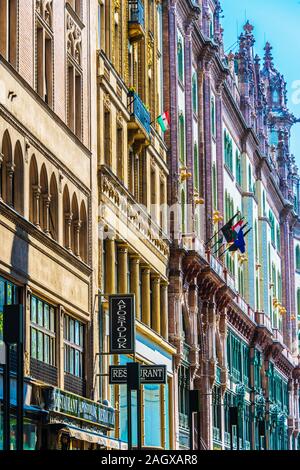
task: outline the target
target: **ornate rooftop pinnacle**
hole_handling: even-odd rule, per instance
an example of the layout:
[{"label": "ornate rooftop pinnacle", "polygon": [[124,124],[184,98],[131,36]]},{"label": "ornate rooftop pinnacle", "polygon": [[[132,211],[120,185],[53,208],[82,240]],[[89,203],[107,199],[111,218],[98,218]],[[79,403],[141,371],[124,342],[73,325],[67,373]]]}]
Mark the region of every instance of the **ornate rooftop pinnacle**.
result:
[{"label": "ornate rooftop pinnacle", "polygon": [[246,23],[243,27],[244,30],[246,34],[252,34],[252,32],[254,28],[254,26],[250,24],[249,20],[248,19]]},{"label": "ornate rooftop pinnacle", "polygon": [[266,42],[266,44],[264,48],[265,52],[264,59],[265,67],[269,68],[273,68],[273,57],[272,52],[271,52],[273,48],[269,42]]}]

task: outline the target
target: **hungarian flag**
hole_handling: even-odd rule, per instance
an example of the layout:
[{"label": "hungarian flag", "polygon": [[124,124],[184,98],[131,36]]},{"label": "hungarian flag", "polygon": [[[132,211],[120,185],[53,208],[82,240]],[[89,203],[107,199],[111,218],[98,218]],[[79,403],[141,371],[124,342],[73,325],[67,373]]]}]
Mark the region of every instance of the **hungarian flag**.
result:
[{"label": "hungarian flag", "polygon": [[237,235],[241,229],[243,225],[243,218],[239,220],[236,224],[232,226],[232,230],[236,232]]},{"label": "hungarian flag", "polygon": [[166,132],[169,129],[170,125],[170,117],[168,112],[165,112],[157,118],[157,121],[162,131],[162,132]]}]

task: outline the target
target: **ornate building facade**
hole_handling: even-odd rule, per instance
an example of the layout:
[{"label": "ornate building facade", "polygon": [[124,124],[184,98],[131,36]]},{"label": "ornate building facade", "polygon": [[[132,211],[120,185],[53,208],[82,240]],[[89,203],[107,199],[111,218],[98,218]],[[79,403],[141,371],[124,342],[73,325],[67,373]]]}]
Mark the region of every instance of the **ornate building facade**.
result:
[{"label": "ornate building facade", "polygon": [[[247,22],[239,38],[237,53],[224,54],[220,17],[221,6],[219,1],[164,1],[163,23],[166,55],[164,72],[165,100],[171,116],[171,128],[165,139],[169,149],[169,204],[179,207],[177,222],[171,226],[171,239],[169,285],[169,338],[177,350],[175,365],[175,402],[179,412],[176,424],[176,444],[179,448],[224,449],[296,449],[299,444],[299,368],[295,278],[295,258],[297,263],[298,190],[299,179],[294,159],[289,150],[290,128],[297,121],[287,108],[286,85],[282,76],[274,67],[270,44],[266,44],[263,63],[253,53],[253,27]],[[245,255],[222,253],[225,247],[213,246],[218,236],[210,243],[205,243],[238,211],[253,230],[247,235],[247,250]],[[198,410],[190,430],[189,412],[194,409]],[[237,409],[237,418],[229,417],[232,409]],[[198,394],[199,408],[194,399]]]},{"label": "ornate building facade", "polygon": [[[96,80],[91,80],[92,70],[96,77],[96,62],[91,66],[91,59],[96,53],[96,23],[92,33],[90,2],[85,1],[37,0],[32,1],[0,0],[0,242],[0,305],[1,319],[0,336],[2,352],[3,304],[23,304],[25,319],[25,396],[24,446],[28,449],[54,448],[84,448],[99,447],[100,442],[107,446],[107,431],[113,427],[114,414],[108,407],[98,403],[99,389],[95,383],[98,329],[97,307],[95,303],[97,286],[92,272],[97,266],[97,250],[92,250],[98,235],[92,220],[92,213],[97,214],[97,199],[92,196],[95,155],[97,148],[93,133],[91,98],[95,93]],[[103,414],[103,420],[93,424],[92,415],[83,417],[79,410],[84,404]],[[16,422],[13,408],[11,420],[11,447],[15,446]],[[94,440],[84,444],[85,425],[94,429]],[[1,447],[3,444],[3,420],[1,415]],[[75,439],[73,426],[82,429]],[[12,370],[15,363],[12,352]]]},{"label": "ornate building facade", "polygon": [[[0,0],[0,365],[3,358],[3,305],[22,304],[25,312],[25,447],[29,449],[127,449],[127,406],[125,385],[109,385],[108,367],[136,360],[145,365],[164,364],[167,371],[167,384],[142,386],[142,447],[168,449],[300,449],[299,428],[299,370],[300,267],[299,174],[289,144],[291,128],[298,120],[288,111],[285,80],[275,67],[271,46],[267,42],[263,59],[253,55],[254,29],[247,21],[239,38],[236,52],[224,53],[221,22],[221,3],[217,0]],[[135,294],[136,356],[109,356],[109,294]],[[217,231],[239,211],[251,230],[246,237],[246,255],[224,253],[215,244]],[[170,129],[163,133],[156,119],[167,110],[170,116]],[[3,391],[0,387],[0,447],[3,443],[2,410]],[[15,409],[12,405],[11,444],[15,448]],[[15,356],[12,350],[12,378],[14,382]],[[137,433],[134,426],[133,445],[137,445]]]},{"label": "ornate building facade", "polygon": [[[108,295],[118,293],[134,293],[136,316],[136,360],[144,364],[162,364],[167,366],[168,376],[166,385],[144,385],[142,392],[142,446],[163,449],[174,448],[173,368],[172,359],[175,349],[168,341],[168,274],[169,244],[166,232],[167,220],[167,183],[168,171],[166,147],[162,132],[155,120],[163,111],[163,60],[162,37],[162,6],[160,1],[145,0],[113,1],[98,1],[98,28],[97,83],[98,127],[99,246],[99,284],[102,308],[100,312],[101,324],[100,329],[101,351],[105,353],[108,349]],[[126,385],[109,385],[106,375],[110,364],[124,364],[133,359],[124,355],[117,357],[101,356],[102,392],[118,410],[115,432],[115,438],[127,441],[127,416]],[[133,433],[133,445],[136,445],[136,432]]]}]

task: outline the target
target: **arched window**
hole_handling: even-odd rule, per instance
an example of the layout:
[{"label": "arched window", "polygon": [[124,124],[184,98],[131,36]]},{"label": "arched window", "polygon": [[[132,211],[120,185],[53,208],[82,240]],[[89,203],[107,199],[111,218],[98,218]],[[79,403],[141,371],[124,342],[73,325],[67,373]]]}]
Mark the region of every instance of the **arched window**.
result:
[{"label": "arched window", "polygon": [[63,196],[63,213],[64,235],[64,247],[68,249],[70,252],[71,248],[71,227],[72,217],[70,203],[70,198],[69,191],[67,185],[66,185],[64,189]]},{"label": "arched window", "polygon": [[38,175],[38,169],[36,159],[34,155],[33,155],[30,162],[29,177],[29,219],[34,225],[39,225],[39,201],[38,180],[39,182]]},{"label": "arched window", "polygon": [[280,227],[281,226],[277,225],[276,232],[276,240],[277,250],[280,251],[281,247],[280,232]]},{"label": "arched window", "polygon": [[178,76],[180,81],[183,82],[184,78],[184,66],[183,51],[183,47],[182,38],[180,37],[178,37],[177,44],[177,53],[178,71]]},{"label": "arched window", "polygon": [[51,177],[50,186],[50,196],[51,196],[49,212],[49,221],[50,233],[51,237],[55,240],[58,240],[58,191],[56,178],[54,172]]},{"label": "arched window", "polygon": [[274,89],[272,92],[272,96],[273,104],[279,104],[280,98],[280,97],[279,93],[277,89]]},{"label": "arched window", "polygon": [[81,203],[80,214],[81,227],[80,230],[80,255],[81,259],[85,262],[87,262],[87,247],[88,239],[87,241],[88,236],[87,225],[87,217],[86,208],[84,202]]},{"label": "arched window", "polygon": [[8,131],[5,131],[2,142],[2,149],[3,159],[1,167],[1,197],[5,203],[10,204],[8,205],[13,205],[13,178],[14,174],[13,170],[12,151],[12,146],[10,137]]},{"label": "arched window", "polygon": [[17,54],[17,0],[0,0],[0,54],[4,56],[6,60],[10,62],[16,68]]},{"label": "arched window", "polygon": [[271,240],[273,244],[274,246],[275,244],[275,222],[274,217],[271,211],[269,211],[269,218],[271,229]]},{"label": "arched window", "polygon": [[296,248],[296,269],[299,270],[300,270],[300,245],[297,245]]},{"label": "arched window", "polygon": [[182,232],[184,235],[186,228],[186,220],[185,201],[186,203],[185,193],[184,189],[182,189],[181,194],[181,215],[182,220],[181,222],[182,228]]},{"label": "arched window", "polygon": [[41,170],[40,179],[41,196],[40,199],[40,226],[43,231],[48,234],[49,232],[49,212],[50,200],[49,195],[48,178],[46,168],[44,164],[43,165]]},{"label": "arched window", "polygon": [[184,117],[182,113],[179,116],[179,148],[180,162],[183,164],[185,164],[185,130],[184,125],[185,127]]},{"label": "arched window", "polygon": [[199,190],[199,163],[198,150],[198,146],[196,142],[194,145],[194,183],[195,189]]},{"label": "arched window", "polygon": [[239,186],[241,186],[242,182],[241,167],[241,155],[237,149],[236,154],[236,180]]},{"label": "arched window", "polygon": [[193,73],[192,84],[192,95],[193,107],[193,111],[196,115],[198,112],[198,96],[197,77],[197,73],[195,72]]},{"label": "arched window", "polygon": [[13,203],[15,210],[22,214],[24,210],[24,203],[23,205],[24,197],[24,175],[23,156],[20,142],[18,141],[15,147],[14,160],[14,169],[13,192]]}]

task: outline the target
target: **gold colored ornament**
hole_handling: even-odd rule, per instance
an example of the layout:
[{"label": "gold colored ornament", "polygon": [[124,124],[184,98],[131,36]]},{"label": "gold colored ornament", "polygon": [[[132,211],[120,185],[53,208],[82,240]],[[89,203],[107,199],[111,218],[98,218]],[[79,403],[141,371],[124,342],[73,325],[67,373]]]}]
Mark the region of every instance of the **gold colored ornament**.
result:
[{"label": "gold colored ornament", "polygon": [[183,182],[191,177],[192,177],[192,173],[187,170],[187,167],[181,167],[180,170],[180,181]]}]

